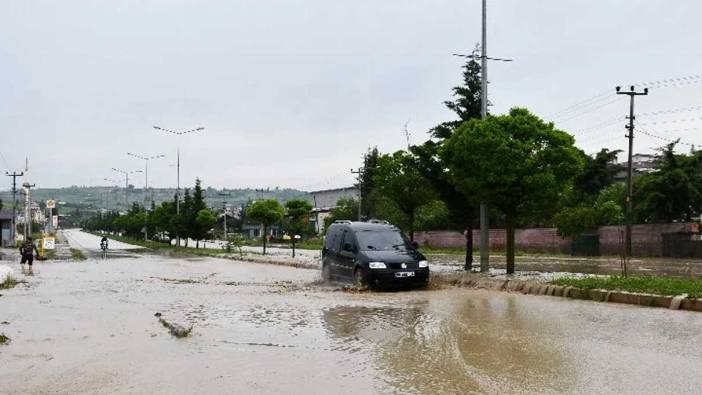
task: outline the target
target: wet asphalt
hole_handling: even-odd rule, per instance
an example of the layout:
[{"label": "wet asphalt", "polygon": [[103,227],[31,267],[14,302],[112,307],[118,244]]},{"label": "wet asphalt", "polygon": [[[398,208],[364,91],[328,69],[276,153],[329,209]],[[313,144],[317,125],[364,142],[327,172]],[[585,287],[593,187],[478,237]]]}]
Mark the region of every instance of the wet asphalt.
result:
[{"label": "wet asphalt", "polygon": [[[49,393],[149,393],[170,394],[220,393],[369,394],[374,393],[445,394],[472,393],[637,393],[686,394],[702,392],[702,317],[701,313],[452,288],[395,292],[358,292],[320,283],[318,271],[210,258],[170,258],[121,249],[102,260],[90,254],[88,261],[39,263],[33,276],[18,275],[25,283],[0,293],[0,331],[12,340],[0,348],[0,394]],[[190,337],[176,339],[159,322],[156,313],[170,322],[193,328]],[[11,266],[19,273],[18,263]]]}]

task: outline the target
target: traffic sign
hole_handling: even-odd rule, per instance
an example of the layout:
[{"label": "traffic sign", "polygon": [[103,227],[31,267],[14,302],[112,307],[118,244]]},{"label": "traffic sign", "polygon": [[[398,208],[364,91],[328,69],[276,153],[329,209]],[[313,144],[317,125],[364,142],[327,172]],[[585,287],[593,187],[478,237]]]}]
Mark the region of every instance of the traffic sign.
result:
[{"label": "traffic sign", "polygon": [[50,209],[54,209],[56,205],[56,204],[55,200],[51,199],[49,200],[47,200],[46,205],[47,208]]},{"label": "traffic sign", "polygon": [[55,238],[53,237],[46,237],[44,238],[43,239],[43,243],[42,245],[44,250],[54,250],[55,248]]}]

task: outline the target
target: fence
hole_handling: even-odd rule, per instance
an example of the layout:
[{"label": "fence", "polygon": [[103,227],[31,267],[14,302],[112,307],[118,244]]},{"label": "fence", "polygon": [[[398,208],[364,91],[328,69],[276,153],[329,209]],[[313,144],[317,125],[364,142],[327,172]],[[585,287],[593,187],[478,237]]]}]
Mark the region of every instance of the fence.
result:
[{"label": "fence", "polygon": [[[673,223],[669,224],[640,224],[632,226],[632,250],[634,256],[664,256],[663,239],[663,234],[680,233],[698,233],[699,229],[697,223]],[[528,252],[571,253],[571,239],[559,236],[555,228],[529,228],[515,230],[515,243],[518,250]],[[465,248],[465,236],[459,231],[420,231],[415,233],[415,240],[421,245],[435,247],[442,247]],[[612,255],[617,255],[621,253],[624,227],[619,226],[605,226],[599,228],[597,234],[599,238],[599,250],[601,254]],[[490,249],[504,249],[506,238],[505,229],[490,229]],[[480,241],[480,234],[479,229],[473,230],[474,244],[477,248]]]}]

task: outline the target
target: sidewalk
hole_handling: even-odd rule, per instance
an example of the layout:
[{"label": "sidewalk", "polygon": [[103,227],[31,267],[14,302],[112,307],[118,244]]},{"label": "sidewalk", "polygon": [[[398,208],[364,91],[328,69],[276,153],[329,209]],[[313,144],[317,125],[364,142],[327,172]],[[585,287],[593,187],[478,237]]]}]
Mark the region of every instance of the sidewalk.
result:
[{"label": "sidewalk", "polygon": [[[621,274],[621,260],[617,257],[580,257],[533,255],[515,256],[515,266],[517,271],[542,272],[567,272],[604,275]],[[702,277],[702,260],[697,259],[665,258],[631,258],[628,264],[628,273],[635,275],[647,275],[689,277]],[[464,256],[455,254],[426,254],[431,263],[446,266],[463,266]],[[493,255],[490,259],[490,268],[505,269],[505,255]],[[479,256],[475,255],[473,264],[474,270],[479,269]]]}]

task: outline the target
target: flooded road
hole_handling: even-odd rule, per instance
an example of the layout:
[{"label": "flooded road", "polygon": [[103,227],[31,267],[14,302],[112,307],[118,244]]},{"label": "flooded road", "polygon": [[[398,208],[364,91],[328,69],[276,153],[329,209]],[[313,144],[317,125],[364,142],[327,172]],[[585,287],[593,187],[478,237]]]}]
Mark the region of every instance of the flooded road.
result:
[{"label": "flooded road", "polygon": [[[210,258],[181,259],[134,254],[117,259],[43,263],[35,268],[36,275],[14,289],[0,291],[0,331],[12,339],[10,345],[0,346],[0,394],[36,393],[298,393],[302,394],[359,393],[445,394],[470,393],[699,393],[702,389],[702,314],[691,312],[462,289],[383,293],[351,293],[317,283],[318,271]],[[190,338],[173,338],[153,314],[158,313],[166,320],[194,328]]]}]

